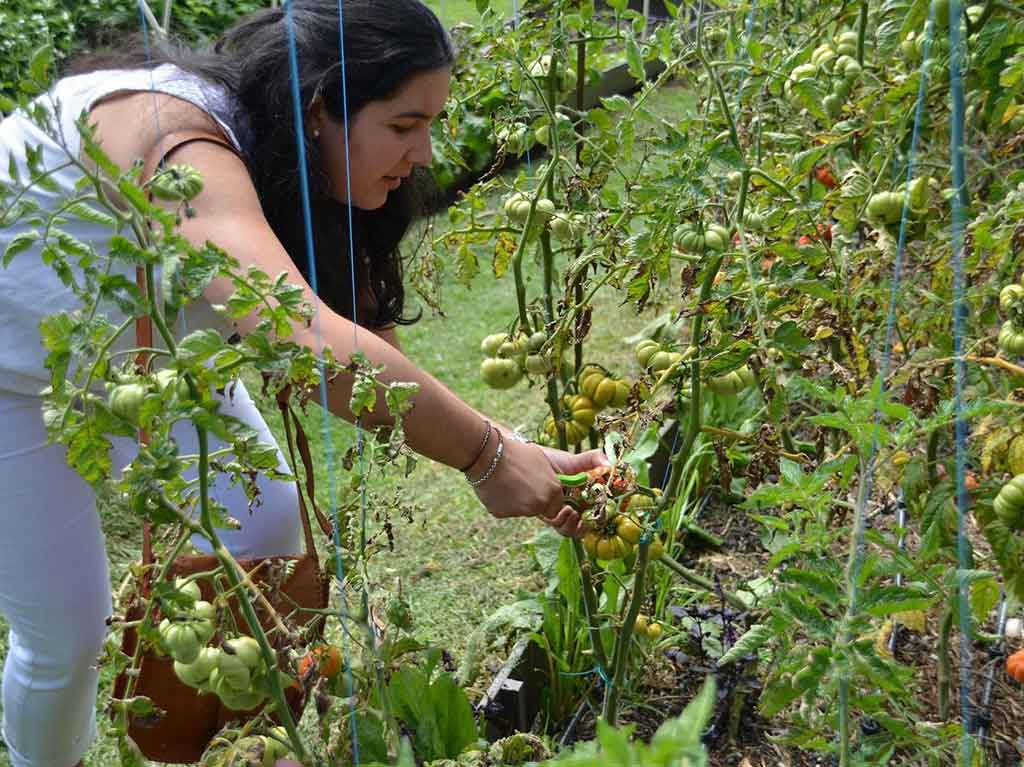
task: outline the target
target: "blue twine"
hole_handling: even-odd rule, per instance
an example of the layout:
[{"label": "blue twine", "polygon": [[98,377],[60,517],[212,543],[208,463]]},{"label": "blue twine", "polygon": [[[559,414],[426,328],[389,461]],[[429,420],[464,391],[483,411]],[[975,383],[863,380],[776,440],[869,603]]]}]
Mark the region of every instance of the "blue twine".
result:
[{"label": "blue twine", "polygon": [[[518,0],[512,0],[513,16],[513,28],[518,29],[520,23],[519,18]],[[532,173],[531,151],[529,145],[529,141],[528,140],[525,154],[527,163],[528,172]],[[553,129],[556,126],[552,126]]]},{"label": "blue twine", "polygon": [[[743,89],[749,80],[749,70],[746,66],[741,69],[742,75],[736,95],[735,110],[738,119]],[[756,0],[752,0],[750,9],[747,16],[745,30],[746,41],[749,40],[752,34],[755,15],[757,7]],[[746,48],[744,48],[740,59],[745,61],[748,57]]]},{"label": "blue twine", "polygon": [[909,213],[909,182],[913,176],[927,83],[927,54],[934,29],[934,2],[930,8],[920,72],[920,79],[913,132],[907,167],[908,185],[904,192],[904,202],[901,214],[900,229],[891,282],[886,332],[873,419],[872,442],[864,472],[864,492],[859,495],[854,517],[854,553],[850,568],[850,597],[849,614],[853,615],[857,613],[859,591],[858,586],[864,553],[865,523],[865,506],[872,493],[875,463],[878,450],[878,436],[881,426],[882,405],[884,401],[885,383],[890,365],[896,316],[896,305],[902,269],[902,258],[905,245],[906,224]]},{"label": "blue twine", "polygon": [[[300,188],[310,287],[318,296],[318,286],[315,260],[305,141],[304,121],[299,83],[298,58],[293,19],[293,5],[290,1],[285,4],[287,36],[289,51],[289,64],[300,179]],[[336,498],[333,445],[330,433],[329,411],[327,407],[326,368],[323,358],[318,356],[320,379],[320,394],[323,417],[324,442],[328,476],[330,508],[333,525],[336,577],[339,585],[344,581],[344,567],[341,557],[340,528]],[[346,673],[346,686],[349,699],[353,698],[354,684],[349,646],[346,641],[343,648]],[[359,765],[359,748],[355,717],[350,717],[354,764]],[[322,341],[319,306],[315,303],[313,324],[318,349],[322,347]],[[339,617],[343,620],[346,616],[344,595],[339,587]],[[340,51],[342,70],[342,81],[344,89],[344,49]],[[344,115],[347,163],[347,110]],[[350,185],[346,166],[346,183]],[[351,242],[351,214],[349,220]],[[341,9],[341,0],[339,0],[339,14]],[[339,26],[343,28],[340,15]]]},{"label": "blue twine", "polygon": [[562,676],[584,676],[596,673],[600,673],[601,669],[597,666],[595,666],[590,669],[585,670],[580,672],[558,672]]},{"label": "blue twine", "polygon": [[595,665],[594,667],[580,672],[559,672],[559,676],[567,676],[571,677],[580,676],[588,676],[596,673],[602,680],[605,685],[612,688],[614,684],[613,680],[608,677],[604,669],[599,665]]},{"label": "blue twine", "polygon": [[[149,27],[144,8],[145,0],[139,0],[138,6],[143,36],[144,58],[149,71],[150,86],[154,101],[156,96],[155,81],[153,74],[153,69],[149,66],[152,60],[149,37],[150,36]],[[163,136],[159,118],[159,110],[154,108],[154,117],[156,125],[158,138]]]},{"label": "blue twine", "polygon": [[[895,329],[897,300],[902,272],[902,265],[905,248],[907,223],[910,214],[909,182],[913,179],[928,82],[927,59],[934,30],[934,4],[930,9],[922,55],[919,86],[907,170],[907,186],[905,190],[899,232],[891,282],[886,328],[878,390],[874,411],[872,441],[865,472],[866,489],[863,495],[864,503],[871,496],[874,479],[874,470],[878,449],[878,435],[881,428],[882,407],[885,393],[885,383],[890,367]],[[859,508],[855,516],[855,550],[851,581],[851,613],[856,612],[859,594],[858,585],[864,550],[865,523],[863,509]]]},{"label": "blue twine", "polygon": [[960,757],[962,766],[967,767],[972,764],[971,711],[970,701],[972,657],[970,638],[971,622],[968,587],[963,575],[971,567],[966,528],[968,500],[965,484],[967,425],[964,415],[963,398],[965,378],[965,366],[963,355],[965,324],[967,307],[964,298],[963,250],[964,246],[965,210],[967,202],[966,169],[963,149],[964,137],[964,88],[962,78],[962,44],[960,26],[963,10],[960,0],[951,0],[949,5],[950,79],[951,107],[950,132],[951,161],[954,193],[952,197],[952,253],[954,274],[953,287],[953,324],[955,372],[955,421],[958,542],[958,562],[960,570],[958,585],[960,625],[960,681],[962,736]]}]

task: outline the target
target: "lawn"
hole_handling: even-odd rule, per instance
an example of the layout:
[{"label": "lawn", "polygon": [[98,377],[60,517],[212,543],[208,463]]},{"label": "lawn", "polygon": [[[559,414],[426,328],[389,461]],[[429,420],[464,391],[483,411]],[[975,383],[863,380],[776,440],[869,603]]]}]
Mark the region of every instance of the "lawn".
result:
[{"label": "lawn", "polygon": [[[545,527],[533,519],[497,520],[489,517],[460,473],[423,459],[409,478],[398,483],[392,478],[372,478],[371,489],[385,494],[401,486],[406,499],[422,510],[411,521],[395,520],[395,550],[377,555],[370,562],[371,589],[374,596],[400,588],[413,610],[417,638],[442,645],[459,658],[470,632],[486,615],[513,597],[518,589],[539,587],[525,543]],[[470,287],[458,284],[451,272],[445,275],[442,289],[444,317],[425,309],[422,321],[400,331],[403,348],[412,360],[447,384],[458,396],[490,417],[534,434],[545,413],[540,389],[521,384],[503,392],[488,388],[479,377],[479,342],[485,335],[502,330],[515,314],[514,285],[510,274],[495,280],[488,260],[481,259],[482,272]],[[651,310],[639,318],[629,306],[617,306],[611,293],[597,296],[590,348],[598,353],[600,362],[623,375],[637,374],[631,348],[621,341],[652,319]],[[140,529],[134,520],[101,512],[112,566],[111,573],[115,589],[140,554]],[[100,739],[85,758],[88,767],[106,767],[116,762],[115,745],[102,712],[111,681],[109,672],[103,671],[99,699]],[[318,490],[326,510],[328,475],[324,457],[322,412],[314,405],[306,418],[318,466]],[[654,113],[669,119],[685,98],[684,89],[668,89],[648,103]],[[355,429],[338,419],[328,417],[336,457],[353,443]],[[472,10],[472,4],[445,0],[444,14]],[[269,422],[280,438],[281,433],[275,410],[264,408]],[[6,626],[0,619],[0,658],[6,653]],[[448,223],[444,216],[435,217],[435,237]],[[0,767],[10,765],[6,753],[0,746]],[[539,268],[526,279],[539,280]],[[535,268],[528,257],[525,268]]]}]

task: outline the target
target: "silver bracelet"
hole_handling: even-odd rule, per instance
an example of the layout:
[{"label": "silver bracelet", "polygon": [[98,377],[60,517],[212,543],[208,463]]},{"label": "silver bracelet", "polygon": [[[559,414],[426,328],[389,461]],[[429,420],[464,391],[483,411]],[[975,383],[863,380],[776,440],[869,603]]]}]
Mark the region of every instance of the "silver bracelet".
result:
[{"label": "silver bracelet", "polygon": [[464,473],[469,471],[483,453],[489,441],[492,430],[492,426],[489,421],[485,421],[486,427],[485,435],[472,461],[464,468],[460,470]]},{"label": "silver bracelet", "polygon": [[467,475],[467,480],[471,487],[477,487],[489,479],[495,471],[503,454],[504,445],[501,430],[495,429],[497,436],[497,447],[496,452],[487,469],[482,476],[475,480],[470,479]]}]

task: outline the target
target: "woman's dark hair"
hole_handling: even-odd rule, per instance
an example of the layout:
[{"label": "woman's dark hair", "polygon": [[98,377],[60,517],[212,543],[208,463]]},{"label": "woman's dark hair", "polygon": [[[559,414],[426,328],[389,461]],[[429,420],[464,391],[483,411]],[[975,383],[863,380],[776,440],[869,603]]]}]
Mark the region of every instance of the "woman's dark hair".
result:
[{"label": "woman's dark hair", "polygon": [[[227,89],[238,102],[244,156],[267,220],[303,275],[310,280],[301,201],[286,13],[291,13],[297,52],[301,103],[306,110],[319,99],[328,114],[339,123],[343,119],[338,0],[292,0],[290,11],[277,7],[253,13],[228,30],[211,50],[196,52],[170,43],[148,49],[140,43],[112,54],[96,54],[72,63],[70,74],[109,68],[153,67],[167,62]],[[303,136],[308,168],[319,295],[332,309],[351,319],[356,316],[352,300],[351,263],[355,262],[360,309],[371,308],[372,316],[358,316],[359,323],[372,327],[412,323],[419,317],[405,317],[401,257],[397,246],[417,213],[421,195],[416,182],[404,184],[389,194],[385,205],[375,210],[352,209],[356,259],[349,259],[347,206],[334,200],[316,143]],[[419,0],[343,0],[346,94],[349,121],[366,103],[390,97],[412,76],[453,64],[454,54],[450,39],[435,15]]]}]

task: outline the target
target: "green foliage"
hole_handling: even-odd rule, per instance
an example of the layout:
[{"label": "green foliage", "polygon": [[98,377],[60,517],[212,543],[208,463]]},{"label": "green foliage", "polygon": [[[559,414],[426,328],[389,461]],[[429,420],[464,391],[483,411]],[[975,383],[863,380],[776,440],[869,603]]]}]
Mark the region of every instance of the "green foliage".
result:
[{"label": "green foliage", "polygon": [[[55,0],[8,0],[0,9],[0,27],[6,31],[0,42],[0,97],[15,98],[32,52],[43,46],[50,47],[58,64],[78,53],[118,43],[122,39],[140,31],[142,23],[137,3],[118,0],[84,0],[72,4]],[[270,5],[262,0],[176,0],[173,4],[170,32],[188,43],[197,44],[214,40],[242,15]],[[151,2],[150,6],[158,20],[162,20],[163,3]],[[148,24],[150,35],[156,31]]]},{"label": "green foliage", "polygon": [[709,678],[696,696],[678,717],[668,720],[661,725],[649,744],[630,740],[628,728],[617,729],[602,722],[598,723],[597,740],[583,744],[570,753],[544,764],[562,767],[668,767],[672,766],[703,767],[707,764],[707,754],[701,738],[714,708],[716,687],[713,678]]},{"label": "green foliage", "polygon": [[431,680],[427,671],[406,667],[391,676],[387,691],[393,714],[407,733],[411,733],[413,749],[417,759],[426,761],[457,757],[467,746],[476,741],[476,724],[471,706],[464,690],[458,687],[450,674],[441,673]]}]

